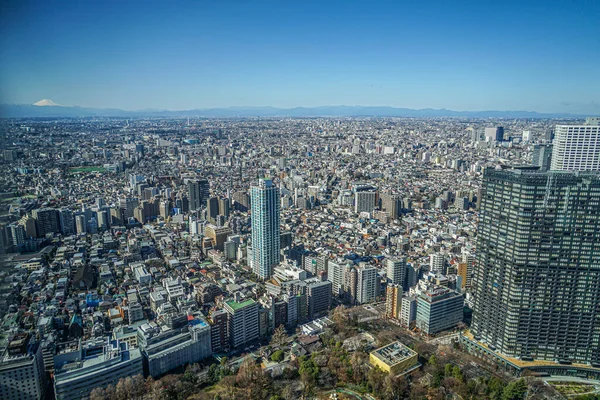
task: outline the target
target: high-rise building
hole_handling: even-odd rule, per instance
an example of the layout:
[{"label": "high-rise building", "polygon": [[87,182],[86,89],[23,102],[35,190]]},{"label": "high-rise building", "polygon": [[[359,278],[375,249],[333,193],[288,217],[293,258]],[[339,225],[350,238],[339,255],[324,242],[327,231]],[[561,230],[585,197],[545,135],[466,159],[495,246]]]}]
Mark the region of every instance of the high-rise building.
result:
[{"label": "high-rise building", "polygon": [[443,286],[432,285],[419,295],[417,299],[416,326],[422,331],[427,334],[434,334],[454,327],[463,320],[463,316],[464,298],[456,292]]},{"label": "high-rise building", "polygon": [[226,218],[224,219],[228,219],[230,215],[230,206],[229,199],[227,198],[220,198],[219,201],[219,214],[224,216]]},{"label": "high-rise building", "polygon": [[386,267],[387,277],[389,283],[403,285],[405,280],[406,266],[406,258],[387,258],[384,263]]},{"label": "high-rise building", "polygon": [[546,171],[550,169],[552,156],[552,148],[553,148],[552,144],[535,144],[533,147],[532,165],[540,167],[541,170]]},{"label": "high-rise building", "polygon": [[208,180],[205,178],[199,178],[201,179],[188,181],[188,191],[189,209],[193,211],[200,209],[206,202],[209,196],[210,192],[210,188]]},{"label": "high-rise building", "polygon": [[477,263],[474,270],[474,304],[472,330],[474,338],[487,344],[489,348],[510,357],[556,361],[558,360],[600,365],[600,309],[597,302],[600,297],[600,176],[596,173],[541,172],[536,169],[523,167],[508,169],[487,169],[484,173],[481,210],[477,238]]},{"label": "high-rise building", "polygon": [[16,248],[23,245],[25,241],[25,237],[26,235],[25,230],[22,225],[14,223],[6,227],[9,234],[8,241],[10,245],[14,246]]},{"label": "high-rise building", "polygon": [[504,128],[500,126],[496,127],[491,127],[485,128],[485,132],[484,133],[486,140],[492,142],[497,141],[495,142],[500,142],[504,140]]},{"label": "high-rise building", "polygon": [[377,193],[374,191],[357,191],[355,194],[355,213],[366,212],[371,212],[375,209],[376,203]]},{"label": "high-rise building", "polygon": [[392,194],[385,193],[381,195],[382,209],[389,213],[391,219],[397,219],[399,215],[400,211],[402,207],[402,200],[400,196]]},{"label": "high-rise building", "polygon": [[356,301],[360,304],[368,303],[375,301],[377,294],[377,283],[378,279],[377,272],[377,268],[366,264],[364,265],[360,265],[357,269],[357,278]]},{"label": "high-rise building", "polygon": [[438,274],[444,274],[445,264],[445,258],[443,254],[437,253],[435,253],[430,255],[430,271],[435,273]]},{"label": "high-rise building", "polygon": [[345,264],[339,260],[330,261],[330,260],[327,267],[327,274],[328,280],[332,282],[332,291],[333,295],[338,296],[342,293],[342,289],[344,285],[344,272],[346,268]]},{"label": "high-rise building", "polygon": [[255,274],[262,279],[267,279],[271,277],[273,268],[280,260],[280,217],[279,210],[280,204],[279,197],[279,188],[273,184],[272,180],[267,178],[261,178],[257,186],[251,187],[251,215],[252,231],[251,235],[252,239],[252,267]]},{"label": "high-rise building", "polygon": [[123,198],[119,200],[119,204],[121,211],[122,219],[126,224],[127,220],[134,217],[134,209],[139,205],[138,198]]},{"label": "high-rise building", "polygon": [[229,339],[227,333],[227,325],[228,315],[226,311],[222,310],[217,310],[212,312],[211,312],[209,321],[211,330],[211,344],[213,353],[222,353],[226,351],[229,347]]},{"label": "high-rise building", "polygon": [[76,233],[78,234],[82,234],[87,232],[87,226],[84,215],[78,215],[75,217]]},{"label": "high-rise building", "polygon": [[224,309],[228,314],[228,334],[231,348],[236,348],[250,341],[257,339],[259,335],[258,305],[252,298],[241,302],[237,295],[236,299],[225,303]]},{"label": "high-rise building", "polygon": [[472,264],[464,263],[458,263],[457,271],[457,275],[461,277],[461,289],[463,289],[467,287],[470,287],[472,282],[472,274],[473,266]]},{"label": "high-rise building", "polygon": [[582,125],[557,125],[555,129],[555,135],[553,143],[551,165],[551,170],[556,171],[600,171],[600,125],[592,119],[588,119],[586,124]]},{"label": "high-rise building", "polygon": [[74,214],[72,210],[67,208],[63,208],[59,210],[59,214],[60,230],[62,234],[66,236],[75,234],[75,225]]},{"label": "high-rise building", "polygon": [[131,188],[135,190],[137,185],[137,184],[142,183],[145,181],[145,176],[141,175],[131,174],[129,176],[129,183]]},{"label": "high-rise building", "polygon": [[60,224],[58,212],[55,208],[40,208],[32,211],[32,215],[36,222],[37,231],[38,237],[43,237],[50,233],[60,233]]},{"label": "high-rise building", "polygon": [[409,328],[416,319],[417,301],[415,297],[403,297],[401,301],[400,317],[399,317],[401,324]]},{"label": "high-rise building", "polygon": [[326,314],[329,309],[331,304],[332,289],[332,283],[326,280],[322,281],[317,278],[312,278],[307,281],[306,292],[308,303],[308,318],[313,319]]},{"label": "high-rise building", "polygon": [[0,398],[4,400],[41,400],[45,398],[46,390],[46,374],[41,346],[37,343],[33,343],[28,333],[15,334],[4,348],[0,354]]},{"label": "high-rise building", "polygon": [[216,223],[217,216],[219,215],[219,201],[218,197],[211,197],[206,200],[207,213],[207,219],[212,223]]},{"label": "high-rise building", "polygon": [[386,291],[386,309],[385,314],[386,318],[394,319],[398,319],[402,303],[401,303],[403,291],[402,285],[392,284],[388,284]]}]

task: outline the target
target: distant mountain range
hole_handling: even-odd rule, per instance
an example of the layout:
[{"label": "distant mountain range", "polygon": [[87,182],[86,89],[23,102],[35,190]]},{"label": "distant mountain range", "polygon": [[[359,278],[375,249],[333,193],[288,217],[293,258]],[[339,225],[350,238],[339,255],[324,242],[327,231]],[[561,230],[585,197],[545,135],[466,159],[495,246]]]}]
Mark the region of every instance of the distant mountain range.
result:
[{"label": "distant mountain range", "polygon": [[0,104],[0,118],[26,118],[30,117],[53,118],[68,117],[72,118],[91,117],[210,117],[214,118],[255,117],[415,117],[445,117],[502,118],[579,118],[587,116],[585,115],[562,113],[542,113],[527,111],[456,111],[444,109],[413,109],[382,106],[328,106],[285,108],[265,107],[234,107],[184,110],[159,110],[151,109],[131,111],[119,109],[107,109],[61,106],[48,99],[44,99],[32,105],[20,104]]}]

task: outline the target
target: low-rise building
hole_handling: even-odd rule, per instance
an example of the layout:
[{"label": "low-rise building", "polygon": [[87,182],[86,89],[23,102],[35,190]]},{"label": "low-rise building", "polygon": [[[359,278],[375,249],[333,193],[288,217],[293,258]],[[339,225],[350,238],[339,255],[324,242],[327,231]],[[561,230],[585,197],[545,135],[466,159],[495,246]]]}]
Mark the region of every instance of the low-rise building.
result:
[{"label": "low-rise building", "polygon": [[407,347],[400,342],[397,341],[377,349],[370,353],[370,364],[381,369],[383,371],[397,376],[406,374],[420,367],[418,360],[418,353]]}]

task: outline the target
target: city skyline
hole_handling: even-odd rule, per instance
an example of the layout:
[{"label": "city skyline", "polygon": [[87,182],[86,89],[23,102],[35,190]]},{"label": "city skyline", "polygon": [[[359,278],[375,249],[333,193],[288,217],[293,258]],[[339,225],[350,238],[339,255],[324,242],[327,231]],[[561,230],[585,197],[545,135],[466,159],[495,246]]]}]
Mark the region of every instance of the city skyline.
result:
[{"label": "city skyline", "polygon": [[[155,4],[145,8],[117,3],[56,5],[9,2],[2,4],[0,45],[4,61],[0,69],[0,103],[31,104],[47,97],[62,105],[135,110],[148,108],[185,109],[237,106],[295,107],[339,104],[463,110],[523,110],[598,115],[600,82],[594,78],[599,55],[588,50],[599,46],[600,29],[594,19],[600,4],[579,0],[566,9],[555,2],[539,4],[473,2],[459,7],[431,2],[422,4],[384,3],[372,5],[331,2],[327,4],[303,3],[302,9],[277,3],[244,4],[237,2],[185,4],[178,8]],[[577,21],[567,29],[560,29],[564,21]]]}]

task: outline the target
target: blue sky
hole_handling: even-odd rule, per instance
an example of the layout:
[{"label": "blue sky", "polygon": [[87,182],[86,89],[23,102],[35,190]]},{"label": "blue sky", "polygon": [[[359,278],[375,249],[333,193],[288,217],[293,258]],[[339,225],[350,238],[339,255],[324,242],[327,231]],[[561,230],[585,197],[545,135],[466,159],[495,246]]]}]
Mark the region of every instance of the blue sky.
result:
[{"label": "blue sky", "polygon": [[194,1],[101,1],[5,0],[0,3],[0,103],[32,103],[46,97],[60,104],[131,109],[154,108],[182,109],[231,106],[385,105],[414,108],[445,108],[459,110],[528,110],[548,112],[600,113],[600,0],[513,0],[325,1],[198,0]]}]

